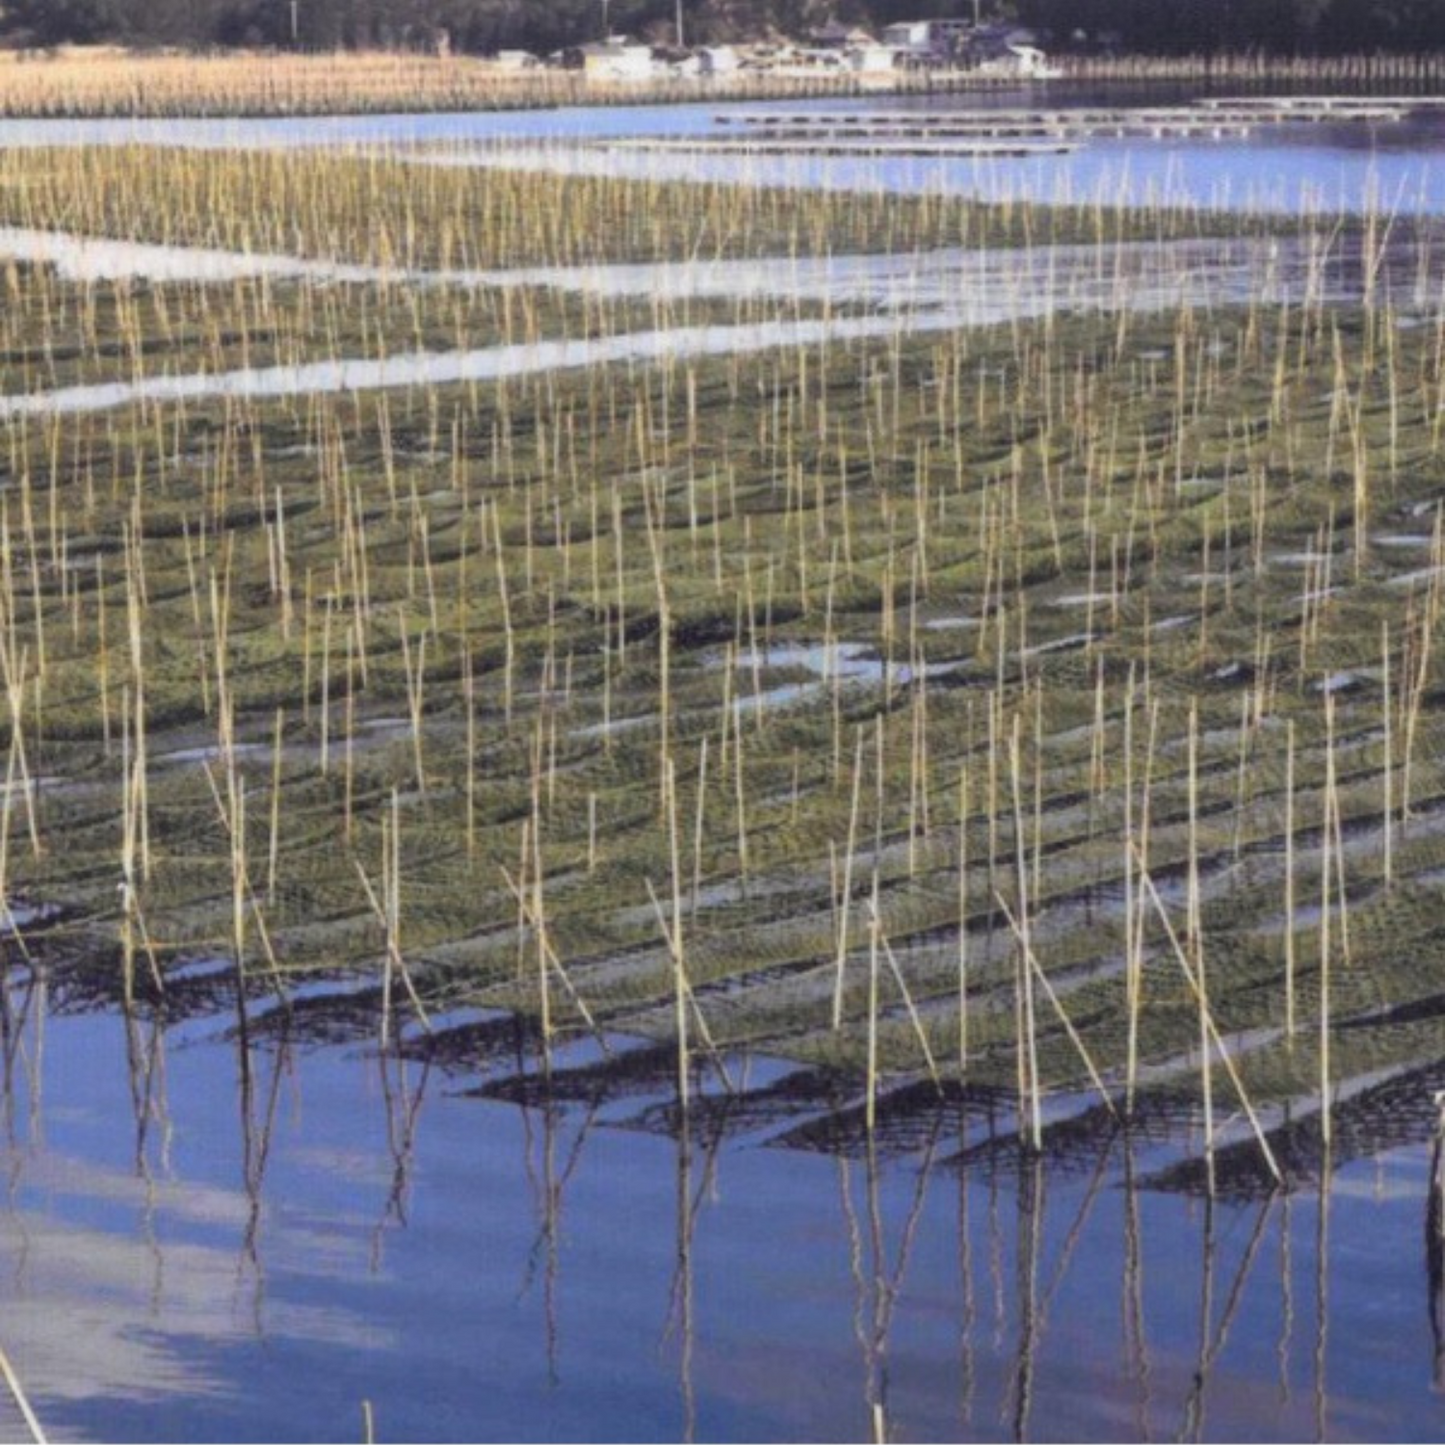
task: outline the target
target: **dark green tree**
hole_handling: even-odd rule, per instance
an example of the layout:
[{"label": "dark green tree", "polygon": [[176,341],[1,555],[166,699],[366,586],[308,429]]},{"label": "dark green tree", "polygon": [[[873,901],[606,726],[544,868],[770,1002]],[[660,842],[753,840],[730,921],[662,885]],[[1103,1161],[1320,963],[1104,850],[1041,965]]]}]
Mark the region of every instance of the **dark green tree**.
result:
[{"label": "dark green tree", "polygon": [[[252,44],[287,46],[294,40],[304,48],[379,45],[426,47],[444,30],[457,48],[479,51],[514,47],[546,52],[600,37],[605,22],[616,32],[665,37],[672,35],[676,0],[540,0],[8,0],[0,0],[0,25],[10,37],[36,45],[117,40],[179,45]],[[1112,31],[1127,48],[1157,53],[1254,49],[1274,52],[1413,51],[1445,49],[1445,0],[1063,0],[981,0],[986,18],[1018,20],[1050,33],[1055,44],[1068,44],[1079,31],[1090,37]],[[973,0],[685,0],[689,37],[698,40],[734,40],[776,34],[797,35],[831,17],[876,27],[902,18],[973,15]]]},{"label": "dark green tree", "polygon": [[125,8],[116,0],[15,0],[6,9],[7,23],[24,34],[35,44],[45,46],[67,43],[86,43],[115,38],[124,34],[127,29]]}]

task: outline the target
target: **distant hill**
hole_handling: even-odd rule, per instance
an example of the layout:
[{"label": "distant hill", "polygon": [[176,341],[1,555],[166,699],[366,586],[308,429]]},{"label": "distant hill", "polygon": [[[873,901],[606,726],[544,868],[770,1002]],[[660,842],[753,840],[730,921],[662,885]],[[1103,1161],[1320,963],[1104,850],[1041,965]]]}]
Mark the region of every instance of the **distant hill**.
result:
[{"label": "distant hill", "polygon": [[[679,0],[7,0],[0,0],[0,32],[12,42],[37,45],[105,41],[184,45],[426,46],[444,34],[455,48],[476,51],[518,47],[543,52],[599,37],[605,29],[661,40],[674,37]],[[1272,50],[1401,51],[1445,49],[1445,0],[1075,0],[980,0],[985,19],[1015,20],[1047,32],[1057,46],[1110,44],[1140,51]],[[799,36],[830,18],[875,27],[899,19],[973,15],[973,0],[680,0],[687,41],[752,39],[773,35]]]}]

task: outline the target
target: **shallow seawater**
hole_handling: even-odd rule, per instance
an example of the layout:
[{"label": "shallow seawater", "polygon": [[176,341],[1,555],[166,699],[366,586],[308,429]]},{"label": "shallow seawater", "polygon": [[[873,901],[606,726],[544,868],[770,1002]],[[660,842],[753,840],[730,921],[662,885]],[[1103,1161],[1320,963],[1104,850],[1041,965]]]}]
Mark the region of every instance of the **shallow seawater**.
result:
[{"label": "shallow seawater", "polygon": [[[731,294],[866,305],[871,314],[823,319],[780,318],[745,324],[681,327],[583,338],[547,339],[454,352],[408,352],[229,371],[155,374],[0,397],[0,417],[92,411],[140,403],[229,397],[260,398],[480,381],[599,365],[740,354],[782,347],[898,337],[1070,312],[1163,311],[1185,304],[1202,308],[1248,302],[1359,301],[1367,292],[1365,269],[1357,252],[1281,240],[1140,243],[1117,247],[1105,259],[1091,246],[1044,246],[1021,250],[945,250],[905,256],[845,256],[805,261],[692,262],[501,271],[396,273],[416,285],[445,281],[475,286],[542,285],[597,295],[703,297]],[[286,257],[107,242],[63,234],[0,228],[0,254],[50,260],[87,274],[189,276],[242,275],[365,276],[366,270]],[[1415,308],[1427,307],[1436,293],[1431,257],[1408,244],[1387,250],[1373,282],[1377,294]]]},{"label": "shallow seawater", "polygon": [[[114,1015],[51,1016],[33,1089],[20,1063],[10,1116],[0,1260],[7,1281],[4,1343],[53,1439],[359,1439],[367,1400],[381,1439],[871,1439],[877,1411],[891,1438],[1436,1438],[1439,1426],[1424,1240],[1426,1149],[1412,1145],[1339,1168],[1323,1214],[1315,1193],[1235,1204],[1123,1185],[1158,1166],[1165,1146],[1115,1137],[1065,1160],[1027,1161],[1008,1148],[1009,1114],[925,1110],[910,1148],[880,1156],[773,1147],[785,1121],[721,1131],[693,1126],[686,1141],[655,1126],[673,1095],[663,1076],[611,1096],[533,1107],[471,1094],[480,1074],[380,1059],[372,1046],[254,1046],[244,1089],[238,1049],[215,1020],[134,1035]],[[733,1061],[743,1096],[781,1097],[787,1066]]]},{"label": "shallow seawater", "polygon": [[975,195],[986,199],[1133,205],[1163,203],[1233,211],[1335,212],[1372,209],[1393,214],[1445,214],[1445,118],[1433,114],[1385,124],[1270,125],[1243,139],[1096,139],[1069,154],[985,159],[710,156],[629,151],[598,144],[612,138],[715,134],[718,113],[983,108],[1020,109],[1187,104],[1206,93],[1203,87],[1180,85],[1103,89],[1063,85],[932,96],[879,96],[842,100],[618,106],[510,112],[195,120],[9,120],[0,122],[0,146],[147,144],[218,148],[407,147],[438,163],[506,166],[690,180],[701,178],[814,188]]}]

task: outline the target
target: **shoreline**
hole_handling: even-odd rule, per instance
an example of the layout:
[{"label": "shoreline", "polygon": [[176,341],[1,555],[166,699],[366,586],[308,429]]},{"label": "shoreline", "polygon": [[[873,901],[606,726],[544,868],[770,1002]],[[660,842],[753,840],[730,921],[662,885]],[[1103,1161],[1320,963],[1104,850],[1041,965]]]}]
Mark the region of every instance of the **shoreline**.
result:
[{"label": "shoreline", "polygon": [[0,52],[0,118],[21,120],[128,119],[233,119],[448,114],[689,104],[980,94],[1017,90],[1048,96],[1087,86],[1226,85],[1247,90],[1388,86],[1409,95],[1445,94],[1445,53],[1278,59],[1253,55],[1057,57],[1065,75],[1049,80],[957,70],[795,74],[756,72],[721,77],[610,82],[587,81],[579,71],[509,71],[479,56],[438,57],[396,50],[296,54],[246,50],[200,53],[94,47],[48,52]]}]

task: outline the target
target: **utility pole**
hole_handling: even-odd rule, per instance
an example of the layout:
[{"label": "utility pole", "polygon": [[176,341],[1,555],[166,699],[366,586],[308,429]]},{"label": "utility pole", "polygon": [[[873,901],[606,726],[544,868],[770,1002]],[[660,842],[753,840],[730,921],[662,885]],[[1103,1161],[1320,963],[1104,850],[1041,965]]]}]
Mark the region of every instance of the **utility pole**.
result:
[{"label": "utility pole", "polygon": [[602,39],[605,41],[610,38],[611,33],[610,22],[610,0],[601,0],[602,26]]},{"label": "utility pole", "polygon": [[684,19],[684,0],[676,0],[676,44],[679,50],[685,48]]},{"label": "utility pole", "polygon": [[293,48],[299,46],[299,0],[290,0],[290,22],[291,40]]}]

